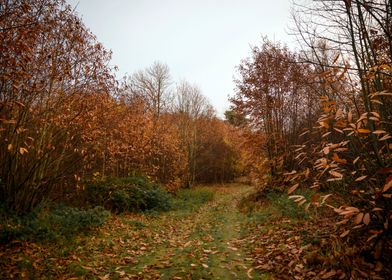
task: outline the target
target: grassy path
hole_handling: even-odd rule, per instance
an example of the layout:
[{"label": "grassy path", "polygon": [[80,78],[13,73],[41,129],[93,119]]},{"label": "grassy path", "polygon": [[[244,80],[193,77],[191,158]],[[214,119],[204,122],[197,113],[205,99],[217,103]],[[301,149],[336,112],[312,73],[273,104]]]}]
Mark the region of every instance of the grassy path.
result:
[{"label": "grassy path", "polygon": [[186,213],[181,211],[168,214],[152,222],[149,227],[164,230],[167,240],[139,259],[139,263],[131,270],[134,276],[141,275],[145,278],[175,279],[247,279],[251,277],[252,271],[250,264],[250,260],[241,249],[241,233],[245,219],[237,208],[237,200],[250,191],[250,187],[222,187],[214,189],[215,195],[213,200],[194,212]]}]

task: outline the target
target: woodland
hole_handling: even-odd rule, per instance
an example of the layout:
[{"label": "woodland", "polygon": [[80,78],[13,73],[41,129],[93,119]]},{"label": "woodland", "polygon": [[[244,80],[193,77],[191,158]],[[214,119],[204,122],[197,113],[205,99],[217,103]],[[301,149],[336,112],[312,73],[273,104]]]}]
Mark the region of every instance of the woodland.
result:
[{"label": "woodland", "polygon": [[341,0],[297,1],[293,2],[291,35],[297,38],[300,48],[295,51],[283,44],[262,37],[259,45],[251,47],[249,56],[238,62],[235,75],[235,92],[230,96],[231,107],[221,119],[197,85],[184,80],[173,82],[169,66],[159,61],[152,62],[150,66],[120,79],[116,75],[116,67],[110,67],[111,54],[91,32],[71,6],[63,0],[0,0],[0,279],[391,279],[392,245],[392,121],[392,0]]}]

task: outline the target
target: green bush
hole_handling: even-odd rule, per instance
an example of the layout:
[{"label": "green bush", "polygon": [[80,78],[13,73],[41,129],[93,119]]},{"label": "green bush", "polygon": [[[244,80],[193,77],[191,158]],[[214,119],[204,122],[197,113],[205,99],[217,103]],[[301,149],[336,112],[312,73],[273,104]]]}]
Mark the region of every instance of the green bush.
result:
[{"label": "green bush", "polygon": [[130,207],[130,198],[129,194],[126,190],[118,189],[120,190],[115,190],[110,194],[109,195],[109,200],[111,204],[111,207],[112,209],[117,211],[118,212],[123,212],[129,209]]},{"label": "green bush", "polygon": [[61,238],[69,238],[77,234],[83,233],[100,226],[106,221],[110,214],[102,207],[96,207],[91,209],[83,210],[63,205],[51,205],[49,206],[39,206],[30,213],[21,217],[2,209],[0,215],[1,219],[0,224],[0,243],[7,243],[15,239],[24,240],[42,241],[47,240],[55,240]]},{"label": "green bush", "polygon": [[146,211],[158,212],[170,210],[172,207],[172,196],[159,185],[142,176],[131,176],[133,177],[117,178],[107,178],[103,180],[87,183],[87,194],[89,202],[93,205],[98,205],[103,206],[117,213],[127,211],[135,212]]}]

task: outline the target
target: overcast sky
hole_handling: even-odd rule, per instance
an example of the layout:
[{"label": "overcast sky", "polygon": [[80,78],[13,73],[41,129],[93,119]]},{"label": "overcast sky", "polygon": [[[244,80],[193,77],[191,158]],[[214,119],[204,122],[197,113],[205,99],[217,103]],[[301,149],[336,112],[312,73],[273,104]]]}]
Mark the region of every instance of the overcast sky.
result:
[{"label": "overcast sky", "polygon": [[234,93],[233,77],[236,72],[235,68],[242,60],[250,55],[250,46],[260,44],[263,34],[270,39],[290,44],[294,40],[286,34],[290,20],[290,0],[128,0],[67,0],[76,10],[82,18],[85,24],[105,47],[113,51],[112,63],[120,68],[117,77],[121,77],[126,73],[130,74],[138,70],[148,67],[155,61],[166,63],[169,67],[174,83],[184,79],[199,86],[204,94],[216,109],[219,116],[223,116],[223,112],[229,107],[228,96]]}]

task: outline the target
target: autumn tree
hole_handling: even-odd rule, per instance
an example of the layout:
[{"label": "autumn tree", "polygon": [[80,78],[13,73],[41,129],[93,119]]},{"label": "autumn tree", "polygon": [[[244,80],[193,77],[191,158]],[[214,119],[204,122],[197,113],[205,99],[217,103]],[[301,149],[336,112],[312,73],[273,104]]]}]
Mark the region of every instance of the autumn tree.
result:
[{"label": "autumn tree", "polygon": [[311,72],[307,67],[298,63],[297,55],[291,52],[286,48],[265,39],[261,47],[252,47],[252,57],[246,60],[238,67],[239,77],[236,81],[237,87],[237,93],[231,100],[238,115],[249,120],[249,124],[253,130],[262,132],[265,136],[265,150],[268,158],[271,176],[281,171],[287,160],[284,156],[288,154],[291,145],[296,144],[297,139],[302,130],[303,126],[311,126],[317,107],[312,97],[308,93],[310,86],[306,80],[306,75]]},{"label": "autumn tree", "polygon": [[[303,58],[314,67],[316,73],[314,77],[321,110],[317,122],[318,132],[314,133],[312,141],[306,135],[301,139],[302,144],[297,150],[298,168],[288,174],[288,179],[302,184],[303,177],[300,169],[307,165],[307,174],[311,174],[312,187],[331,192],[344,201],[343,205],[333,209],[342,219],[341,237],[345,238],[351,231],[351,245],[359,252],[370,251],[374,260],[382,260],[390,243],[390,229],[391,209],[390,205],[391,173],[390,139],[391,129],[390,123],[391,117],[391,71],[392,67],[391,36],[391,17],[392,13],[390,1],[318,1],[306,6],[298,5],[294,15],[298,34],[306,46]],[[296,201],[307,207],[319,203],[318,199],[307,202],[305,197]],[[290,188],[288,192],[293,192],[296,188]],[[360,262],[356,258],[352,262]]]},{"label": "autumn tree", "polygon": [[79,169],[82,157],[83,149],[80,145],[85,126],[82,119],[86,111],[86,97],[93,94],[102,95],[108,94],[115,84],[107,65],[110,55],[80,21],[65,2],[60,0],[51,0],[47,1],[1,1],[0,6],[0,48],[2,54],[0,60],[0,103],[1,127],[0,170],[1,184],[0,189],[1,201],[20,213],[28,211],[43,199],[51,190],[62,182],[73,179],[75,172]]}]

